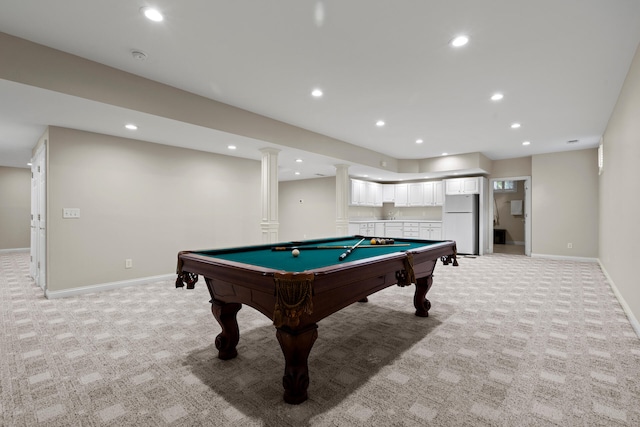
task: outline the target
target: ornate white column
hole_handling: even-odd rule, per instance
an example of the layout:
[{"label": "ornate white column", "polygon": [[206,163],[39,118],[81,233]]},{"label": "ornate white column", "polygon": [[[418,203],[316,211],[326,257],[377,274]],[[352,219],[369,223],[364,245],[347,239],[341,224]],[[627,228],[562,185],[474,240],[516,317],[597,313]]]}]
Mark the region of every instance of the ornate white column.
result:
[{"label": "ornate white column", "polygon": [[262,206],[261,220],[262,240],[263,243],[273,243],[278,241],[278,232],[279,228],[278,215],[278,154],[280,150],[271,148],[265,148],[260,150],[262,154],[261,198]]},{"label": "ornate white column", "polygon": [[335,165],[336,169],[336,236],[345,236],[349,234],[348,231],[349,218],[348,213],[350,186],[350,181],[348,171],[349,165],[338,164],[340,165]]}]

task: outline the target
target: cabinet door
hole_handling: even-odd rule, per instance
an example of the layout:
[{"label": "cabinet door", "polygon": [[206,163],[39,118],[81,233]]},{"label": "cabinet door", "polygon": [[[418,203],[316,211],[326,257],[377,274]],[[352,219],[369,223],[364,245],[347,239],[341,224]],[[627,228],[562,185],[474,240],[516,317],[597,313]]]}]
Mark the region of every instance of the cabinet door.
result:
[{"label": "cabinet door", "polygon": [[385,226],[383,222],[377,222],[376,221],[374,231],[375,229],[375,236],[378,237],[385,236]]},{"label": "cabinet door", "polygon": [[424,205],[426,206],[430,206],[434,205],[434,182],[424,182],[423,184],[424,198]]},{"label": "cabinet door", "polygon": [[431,230],[429,239],[432,240],[442,240],[442,228],[440,227],[436,227],[438,228],[432,228]]},{"label": "cabinet door", "polygon": [[382,185],[383,191],[383,197],[382,201],[385,202],[395,202],[395,191],[396,185],[394,184],[384,184]]},{"label": "cabinet door", "polygon": [[385,237],[396,238],[402,238],[403,236],[403,228],[401,224],[386,224],[385,227],[385,231],[384,235]]},{"label": "cabinet door", "polygon": [[364,194],[364,190],[363,186],[364,182],[362,181],[351,179],[351,205],[355,205],[357,206],[363,204]]},{"label": "cabinet door", "polygon": [[412,183],[408,185],[408,202],[409,206],[424,206],[424,188],[423,183]]},{"label": "cabinet door", "polygon": [[461,178],[449,179],[445,180],[445,192],[447,195],[466,194],[479,194],[479,178],[475,177],[470,178]]},{"label": "cabinet door", "polygon": [[445,180],[445,193],[448,195],[457,195],[462,193],[462,180],[460,179],[449,179]]},{"label": "cabinet door", "polygon": [[462,182],[462,187],[463,185],[462,192],[465,194],[479,194],[479,179],[477,178],[465,178]]},{"label": "cabinet door", "polygon": [[379,183],[370,183],[373,184],[373,189],[374,195],[373,206],[376,206],[381,207],[383,204],[383,185]]},{"label": "cabinet door", "polygon": [[433,205],[436,206],[442,206],[444,203],[444,186],[443,181],[436,181],[432,183],[433,185],[433,192],[432,190],[433,198]]},{"label": "cabinet door", "polygon": [[395,206],[397,207],[404,206],[408,206],[408,185],[406,184],[396,184],[395,191]]}]

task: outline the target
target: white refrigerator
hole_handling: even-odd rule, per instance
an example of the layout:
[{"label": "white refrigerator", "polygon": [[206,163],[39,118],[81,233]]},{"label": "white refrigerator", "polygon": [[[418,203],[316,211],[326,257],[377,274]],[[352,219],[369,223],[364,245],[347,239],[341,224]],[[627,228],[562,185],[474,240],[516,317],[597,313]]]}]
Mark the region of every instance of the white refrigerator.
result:
[{"label": "white refrigerator", "polygon": [[443,214],[443,223],[444,233],[443,238],[446,240],[455,240],[457,245],[457,252],[461,254],[479,254],[479,213],[478,208],[479,202],[478,195],[446,195]]}]

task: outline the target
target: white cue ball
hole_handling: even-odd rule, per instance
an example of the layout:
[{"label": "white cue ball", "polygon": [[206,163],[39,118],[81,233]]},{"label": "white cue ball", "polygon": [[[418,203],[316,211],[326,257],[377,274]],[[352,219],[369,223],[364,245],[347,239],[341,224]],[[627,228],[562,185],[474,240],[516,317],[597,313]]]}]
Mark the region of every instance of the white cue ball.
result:
[{"label": "white cue ball", "polygon": [[298,257],[300,253],[301,252],[297,249],[293,249],[292,252],[293,257]]}]

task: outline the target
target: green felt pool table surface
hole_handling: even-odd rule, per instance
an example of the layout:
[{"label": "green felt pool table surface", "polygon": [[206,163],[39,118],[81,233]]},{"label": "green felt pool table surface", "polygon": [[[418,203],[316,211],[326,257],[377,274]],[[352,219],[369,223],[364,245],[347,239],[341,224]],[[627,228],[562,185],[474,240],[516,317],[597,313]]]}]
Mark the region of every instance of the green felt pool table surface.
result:
[{"label": "green felt pool table surface", "polygon": [[[347,248],[319,249],[311,249],[317,247],[327,247],[338,246],[351,247],[359,242],[364,237],[360,236],[350,236],[343,238],[337,238],[308,240],[301,242],[285,242],[269,245],[249,246],[217,250],[193,251],[194,254],[255,266],[282,271],[295,272],[309,271],[317,269],[383,255],[411,250],[440,243],[439,241],[394,239],[395,244],[379,245],[371,245],[370,238],[365,238],[360,246],[369,245],[364,247],[358,247],[343,260],[339,260],[340,255],[345,252]],[[300,252],[299,257],[294,257],[291,250],[275,251],[272,247],[284,247],[298,247]]]}]

